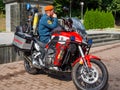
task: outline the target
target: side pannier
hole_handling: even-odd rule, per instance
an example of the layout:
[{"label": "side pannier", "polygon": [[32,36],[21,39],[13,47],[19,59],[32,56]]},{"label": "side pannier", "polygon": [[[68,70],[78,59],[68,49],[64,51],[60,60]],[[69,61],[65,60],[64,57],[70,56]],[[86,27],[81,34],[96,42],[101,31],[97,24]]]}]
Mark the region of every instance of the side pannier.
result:
[{"label": "side pannier", "polygon": [[[14,34],[13,45],[21,50],[31,50],[31,48],[33,43],[33,39],[32,39],[32,36],[23,32],[21,32],[21,30],[20,31],[16,30],[15,34]],[[21,27],[19,29],[21,29]],[[18,28],[17,28],[18,29]]]}]

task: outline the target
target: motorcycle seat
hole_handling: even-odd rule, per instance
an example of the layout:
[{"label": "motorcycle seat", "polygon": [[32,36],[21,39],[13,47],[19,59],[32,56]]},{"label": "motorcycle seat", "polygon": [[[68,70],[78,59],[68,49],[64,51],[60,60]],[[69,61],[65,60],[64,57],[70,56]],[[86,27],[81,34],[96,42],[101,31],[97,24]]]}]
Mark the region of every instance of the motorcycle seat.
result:
[{"label": "motorcycle seat", "polygon": [[38,43],[41,48],[45,48],[46,44],[45,44],[41,42],[35,38],[36,42]]}]

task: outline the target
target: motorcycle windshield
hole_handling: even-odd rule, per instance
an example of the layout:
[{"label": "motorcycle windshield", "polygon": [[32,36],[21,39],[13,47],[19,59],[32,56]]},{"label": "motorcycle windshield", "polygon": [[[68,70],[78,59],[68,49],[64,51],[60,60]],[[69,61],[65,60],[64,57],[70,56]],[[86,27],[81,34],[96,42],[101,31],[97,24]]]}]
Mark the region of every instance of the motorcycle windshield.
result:
[{"label": "motorcycle windshield", "polygon": [[74,29],[78,31],[77,32],[83,35],[84,35],[88,34],[86,33],[84,25],[81,23],[80,19],[76,18],[72,18],[73,24],[73,26],[71,27],[76,28]]}]

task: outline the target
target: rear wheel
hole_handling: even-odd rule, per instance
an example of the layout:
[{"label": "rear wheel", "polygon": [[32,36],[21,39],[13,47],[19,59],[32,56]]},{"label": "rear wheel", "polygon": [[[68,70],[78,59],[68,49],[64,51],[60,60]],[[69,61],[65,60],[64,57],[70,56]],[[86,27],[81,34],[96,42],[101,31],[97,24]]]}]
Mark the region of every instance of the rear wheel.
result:
[{"label": "rear wheel", "polygon": [[78,62],[73,68],[72,73],[72,78],[74,83],[79,90],[102,90],[107,86],[108,80],[108,72],[105,65],[100,61],[99,60],[91,59],[91,61],[90,61],[92,65],[92,66],[89,70],[89,71],[88,73],[84,65],[80,65]]},{"label": "rear wheel", "polygon": [[24,56],[24,66],[26,71],[30,74],[38,74],[39,70],[38,68],[33,67],[31,58],[28,56]]}]

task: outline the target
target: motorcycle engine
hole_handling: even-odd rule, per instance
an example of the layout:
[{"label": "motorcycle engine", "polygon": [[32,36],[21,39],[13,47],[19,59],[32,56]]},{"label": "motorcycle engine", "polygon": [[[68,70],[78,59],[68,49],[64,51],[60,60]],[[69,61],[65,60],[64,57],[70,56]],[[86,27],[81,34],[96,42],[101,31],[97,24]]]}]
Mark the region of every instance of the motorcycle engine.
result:
[{"label": "motorcycle engine", "polygon": [[32,59],[35,64],[39,65],[43,65],[42,56],[41,52],[34,51],[32,55]]},{"label": "motorcycle engine", "polygon": [[50,48],[51,49],[48,49],[45,60],[45,64],[48,66],[54,65],[53,64],[55,56],[55,50]]},{"label": "motorcycle engine", "polygon": [[77,49],[76,45],[74,44],[70,44],[69,46],[69,50],[72,55],[74,55]]}]

